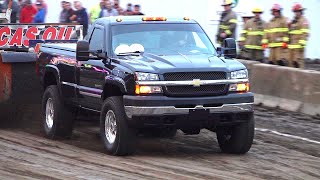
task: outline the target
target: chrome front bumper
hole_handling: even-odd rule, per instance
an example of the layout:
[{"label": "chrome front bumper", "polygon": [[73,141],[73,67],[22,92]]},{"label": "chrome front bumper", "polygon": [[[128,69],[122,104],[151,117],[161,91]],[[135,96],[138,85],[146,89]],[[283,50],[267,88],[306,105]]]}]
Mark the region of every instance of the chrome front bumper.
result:
[{"label": "chrome front bumper", "polygon": [[194,110],[201,109],[209,110],[210,113],[234,113],[253,112],[254,109],[253,104],[254,103],[242,103],[238,104],[225,104],[221,106],[217,107],[204,107],[200,105],[193,108],[177,108],[173,106],[165,106],[151,107],[131,106],[125,106],[125,112],[128,118],[132,118],[134,116],[140,116],[169,115],[185,115],[189,114],[190,110]]}]

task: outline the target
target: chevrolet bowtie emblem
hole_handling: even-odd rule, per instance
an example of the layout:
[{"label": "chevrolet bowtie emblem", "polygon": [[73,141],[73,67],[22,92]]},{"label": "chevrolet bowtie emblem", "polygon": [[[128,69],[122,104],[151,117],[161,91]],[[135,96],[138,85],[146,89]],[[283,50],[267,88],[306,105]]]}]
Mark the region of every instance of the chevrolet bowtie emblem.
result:
[{"label": "chevrolet bowtie emblem", "polygon": [[201,83],[201,80],[199,79],[193,79],[193,86],[196,87],[200,87]]}]

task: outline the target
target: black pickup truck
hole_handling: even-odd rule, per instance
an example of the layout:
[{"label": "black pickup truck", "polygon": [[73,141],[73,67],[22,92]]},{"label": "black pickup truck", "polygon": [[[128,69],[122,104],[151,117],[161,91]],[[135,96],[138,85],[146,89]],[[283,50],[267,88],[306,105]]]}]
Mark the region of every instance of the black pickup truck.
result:
[{"label": "black pickup truck", "polygon": [[131,16],[133,17],[112,17],[98,19],[92,26],[84,40],[71,44],[42,44],[38,56],[39,71],[44,90],[43,101],[43,125],[47,138],[69,137],[72,132],[74,119],[81,112],[87,110],[100,113],[100,122],[101,136],[107,152],[113,155],[129,155],[135,152],[136,139],[139,135],[150,134],[167,138],[175,136],[177,129],[181,130],[186,134],[199,134],[201,129],[205,128],[217,133],[218,142],[222,152],[240,154],[248,152],[251,147],[254,136],[254,129],[253,106],[254,96],[249,91],[248,73],[244,65],[233,59],[237,53],[234,39],[226,39],[222,47],[216,49],[200,25],[195,21],[188,18],[175,18]]}]

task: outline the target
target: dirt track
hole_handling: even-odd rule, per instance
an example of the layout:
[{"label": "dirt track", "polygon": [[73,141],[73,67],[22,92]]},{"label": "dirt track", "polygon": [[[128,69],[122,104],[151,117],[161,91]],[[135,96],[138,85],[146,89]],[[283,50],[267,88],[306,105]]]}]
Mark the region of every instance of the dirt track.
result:
[{"label": "dirt track", "polygon": [[[45,179],[151,179],[159,178],[168,179],[288,179],[320,179],[320,119],[307,116],[279,111],[257,108],[256,117],[257,130],[254,144],[250,152],[244,156],[221,154],[213,132],[203,130],[199,136],[184,136],[181,131],[173,140],[162,139],[140,138],[137,155],[126,157],[112,157],[103,153],[103,147],[98,134],[98,129],[95,123],[84,121],[78,122],[75,129],[74,135],[70,140],[56,141],[47,140],[41,136],[38,120],[30,116],[28,121],[19,122],[20,128],[1,128],[0,133],[0,175],[1,179],[22,179],[26,178]],[[295,135],[296,139],[278,135],[264,129],[274,130],[280,133]],[[301,140],[296,138],[302,137],[307,139]],[[315,142],[307,142],[311,139]]]}]

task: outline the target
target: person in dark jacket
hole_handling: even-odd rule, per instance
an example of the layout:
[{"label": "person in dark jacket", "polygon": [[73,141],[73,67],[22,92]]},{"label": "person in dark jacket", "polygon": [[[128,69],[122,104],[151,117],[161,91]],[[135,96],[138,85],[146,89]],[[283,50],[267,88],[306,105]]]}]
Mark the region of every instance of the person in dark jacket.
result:
[{"label": "person in dark jacket", "polygon": [[87,33],[89,20],[88,17],[88,15],[85,8],[83,7],[81,2],[79,1],[74,1],[74,6],[76,10],[75,13],[76,18],[76,22],[82,25],[83,25],[83,36],[85,37]]},{"label": "person in dark jacket", "polygon": [[34,18],[34,23],[43,23],[45,22],[45,18],[46,12],[45,8],[44,8],[42,3],[40,2],[36,2],[36,6],[38,10],[38,11]]},{"label": "person in dark jacket", "polygon": [[134,12],[133,10],[132,15],[144,15],[141,11],[141,6],[137,4],[138,5],[134,5]]}]

